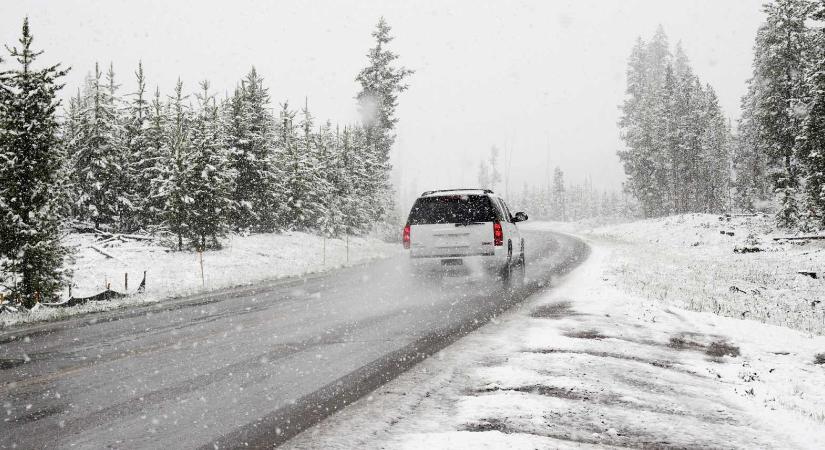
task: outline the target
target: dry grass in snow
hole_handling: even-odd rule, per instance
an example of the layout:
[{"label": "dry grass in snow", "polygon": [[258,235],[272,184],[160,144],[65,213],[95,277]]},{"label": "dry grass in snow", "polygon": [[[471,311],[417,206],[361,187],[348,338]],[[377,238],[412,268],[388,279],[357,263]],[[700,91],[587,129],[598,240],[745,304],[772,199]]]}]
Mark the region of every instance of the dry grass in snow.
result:
[{"label": "dry grass in snow", "polygon": [[[769,217],[736,217],[720,220],[719,215],[691,214],[606,226],[577,232],[598,245],[612,249],[615,258],[608,275],[614,283],[630,293],[691,310],[711,312],[730,317],[750,319],[789,327],[815,334],[825,334],[825,240],[776,241],[772,238],[789,235],[772,228]],[[818,273],[817,279],[798,272]]]}]

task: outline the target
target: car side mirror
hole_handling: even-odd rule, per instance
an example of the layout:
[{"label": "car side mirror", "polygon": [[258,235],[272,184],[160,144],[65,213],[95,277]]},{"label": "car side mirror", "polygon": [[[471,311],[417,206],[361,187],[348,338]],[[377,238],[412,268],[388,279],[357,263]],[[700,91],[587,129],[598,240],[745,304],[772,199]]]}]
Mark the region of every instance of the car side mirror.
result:
[{"label": "car side mirror", "polygon": [[526,213],[522,212],[517,212],[514,217],[513,220],[515,222],[520,222],[527,221],[528,217]]}]

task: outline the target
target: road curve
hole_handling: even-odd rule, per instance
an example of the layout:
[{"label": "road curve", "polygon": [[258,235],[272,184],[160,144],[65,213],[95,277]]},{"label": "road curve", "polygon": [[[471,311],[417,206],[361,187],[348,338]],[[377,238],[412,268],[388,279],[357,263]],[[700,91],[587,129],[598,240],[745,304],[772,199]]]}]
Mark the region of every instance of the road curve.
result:
[{"label": "road curve", "polygon": [[588,255],[585,243],[564,234],[534,231],[525,233],[527,241],[528,282],[521,292],[506,296],[494,281],[483,277],[451,277],[435,280],[416,280],[406,276],[403,256],[300,279],[269,283],[186,298],[152,306],[96,314],[53,323],[11,329],[0,333],[0,396],[5,414],[0,426],[0,448],[195,448],[272,447],[314,424],[490,320],[494,316],[550,284],[551,278],[568,272]]}]

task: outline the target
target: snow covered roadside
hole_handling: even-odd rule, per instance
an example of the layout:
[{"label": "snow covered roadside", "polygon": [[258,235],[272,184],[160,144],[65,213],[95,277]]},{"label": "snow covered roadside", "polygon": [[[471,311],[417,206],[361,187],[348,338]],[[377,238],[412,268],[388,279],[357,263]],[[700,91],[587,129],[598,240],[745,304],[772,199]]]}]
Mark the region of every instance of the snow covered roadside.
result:
[{"label": "snow covered roadside", "polygon": [[[772,218],[762,216],[722,218],[708,214],[689,214],[594,228],[577,232],[602,246],[615,250],[616,260],[610,269],[616,285],[631,293],[690,310],[705,311],[737,318],[745,318],[789,327],[815,334],[825,334],[825,240],[795,241],[773,239],[789,234],[772,229]],[[816,279],[798,272],[819,273]]]},{"label": "snow covered roadside", "polygon": [[812,337],[788,328],[673,308],[653,299],[627,294],[614,285],[617,250],[591,242],[593,249],[590,259],[549,293],[539,296],[425,361],[367,397],[287,443],[292,448],[580,448],[614,446],[772,448],[822,448],[825,444],[825,366],[814,364],[814,355],[825,350],[825,337]]},{"label": "snow covered roadside", "polygon": [[225,240],[223,249],[203,253],[203,280],[201,276],[200,258],[197,252],[172,252],[153,243],[126,243],[104,248],[114,258],[109,258],[91,248],[94,243],[91,235],[70,235],[68,244],[76,248],[72,294],[78,298],[102,292],[108,285],[117,292],[125,292],[124,275],[128,273],[128,292],[135,292],[146,270],[146,289],[145,294],[104,302],[94,302],[70,308],[38,308],[30,312],[0,314],[0,328],[23,323],[52,320],[83,313],[107,310],[140,304],[158,302],[166,298],[177,297],[269,280],[310,274],[398,254],[402,246],[384,242],[374,238],[350,237],[348,253],[346,241],[339,239],[324,239],[315,235],[297,232],[279,234],[234,235]]}]

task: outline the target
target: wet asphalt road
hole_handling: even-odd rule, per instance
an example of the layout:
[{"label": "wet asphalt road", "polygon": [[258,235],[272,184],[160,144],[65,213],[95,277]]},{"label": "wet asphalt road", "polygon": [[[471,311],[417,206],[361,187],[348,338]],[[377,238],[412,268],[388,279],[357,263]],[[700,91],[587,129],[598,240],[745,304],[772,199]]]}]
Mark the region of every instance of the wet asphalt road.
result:
[{"label": "wet asphalt road", "polygon": [[587,254],[586,244],[565,235],[536,231],[527,233],[527,284],[521,292],[506,295],[497,281],[483,277],[454,276],[420,280],[406,276],[406,259],[402,256],[306,278],[267,283],[165,302],[157,305],[85,316],[57,322],[0,331],[0,399],[4,418],[0,425],[0,448],[198,448],[273,447],[376,388],[533,293],[550,285],[553,278],[574,268]]}]

